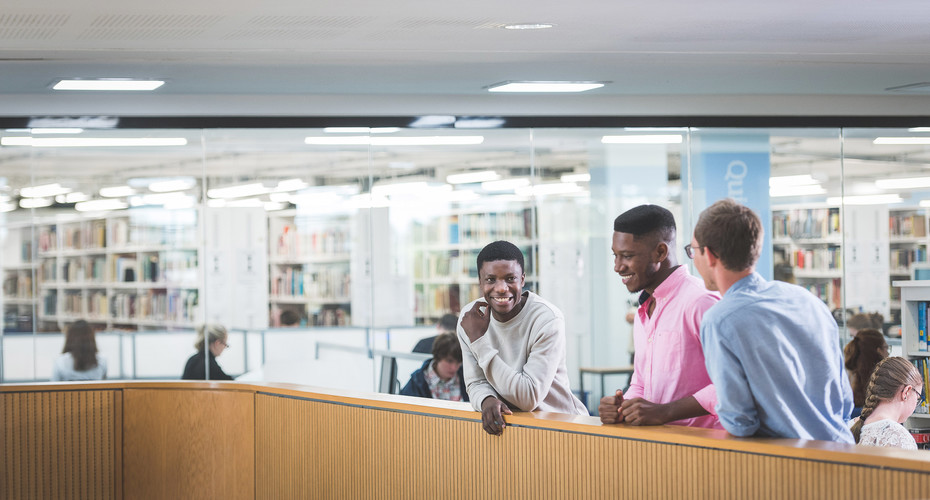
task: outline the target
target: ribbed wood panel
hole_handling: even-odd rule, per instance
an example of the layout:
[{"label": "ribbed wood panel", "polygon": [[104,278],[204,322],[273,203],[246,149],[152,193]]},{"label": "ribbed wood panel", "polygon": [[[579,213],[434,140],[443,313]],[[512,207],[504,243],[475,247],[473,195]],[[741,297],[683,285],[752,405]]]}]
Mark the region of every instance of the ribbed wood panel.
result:
[{"label": "ribbed wood panel", "polygon": [[48,498],[91,499],[121,498],[119,488],[121,469],[121,395],[119,390],[74,390],[0,393],[0,418],[4,422],[0,440],[0,467],[2,471],[0,486],[0,499],[44,499]]},{"label": "ribbed wood panel", "polygon": [[246,499],[254,496],[253,393],[232,390],[127,389],[124,394],[124,494],[126,499],[165,499],[194,498]]},{"label": "ribbed wood panel", "polygon": [[256,498],[442,498],[635,498],[654,499],[788,498],[847,499],[856,498],[925,498],[930,490],[930,474],[908,472],[704,448],[523,427],[509,427],[501,438],[489,436],[481,430],[480,422],[355,407],[259,394],[256,398]]}]

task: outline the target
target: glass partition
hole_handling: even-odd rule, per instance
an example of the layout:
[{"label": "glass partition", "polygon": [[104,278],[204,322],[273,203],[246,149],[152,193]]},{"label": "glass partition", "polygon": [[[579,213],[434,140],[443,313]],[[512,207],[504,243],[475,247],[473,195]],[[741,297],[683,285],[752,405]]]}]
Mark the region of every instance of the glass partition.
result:
[{"label": "glass partition", "polygon": [[[794,282],[816,294],[834,311],[841,326],[855,313],[873,313],[891,334],[900,321],[900,305],[891,281],[915,276],[927,263],[926,144],[907,144],[928,133],[901,129],[627,129],[623,128],[471,129],[271,129],[89,130],[78,132],[0,131],[0,198],[4,324],[0,342],[0,382],[47,380],[64,343],[63,332],[79,318],[91,323],[111,378],[178,378],[194,349],[195,327],[203,322],[220,324],[230,331],[218,364],[231,376],[373,390],[381,384],[381,352],[409,352],[418,339],[435,334],[435,324],[443,314],[456,314],[478,295],[475,255],[485,244],[498,238],[513,241],[526,253],[527,286],[562,308],[568,327],[568,366],[577,387],[580,367],[626,366],[631,360],[630,326],[625,317],[636,301],[614,274],[610,251],[613,218],[631,207],[649,202],[670,208],[679,222],[677,261],[686,262],[682,251],[698,213],[717,198],[734,197],[753,207],[766,223],[766,246],[758,270],[768,277]],[[402,384],[420,359],[404,359],[394,375]]]}]

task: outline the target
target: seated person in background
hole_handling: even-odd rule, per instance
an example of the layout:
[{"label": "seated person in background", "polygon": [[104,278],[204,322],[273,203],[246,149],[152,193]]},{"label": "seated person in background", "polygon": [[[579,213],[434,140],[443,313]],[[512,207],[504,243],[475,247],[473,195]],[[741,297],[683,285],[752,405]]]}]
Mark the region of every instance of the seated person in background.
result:
[{"label": "seated person in background", "polygon": [[844,349],[845,366],[848,373],[853,393],[854,406],[851,418],[859,417],[865,401],[867,387],[872,373],[877,363],[889,355],[889,347],[880,331],[871,328],[867,328],[858,331]]},{"label": "seated person in background", "polygon": [[588,416],[587,408],[571,392],[566,365],[566,341],[564,316],[559,309],[533,292],[522,290],[525,284],[524,257],[519,248],[507,241],[496,241],[485,246],[477,256],[478,280],[483,297],[465,305],[457,333],[462,347],[466,388],[473,407],[482,413],[483,429],[491,435],[501,435],[505,424],[502,414],[511,414],[511,408],[526,411],[538,410]]},{"label": "seated person in background", "polygon": [[436,336],[432,346],[432,352],[433,358],[426,360],[421,367],[412,373],[410,379],[399,393],[403,395],[454,401],[468,401],[468,396],[465,388],[462,367],[462,354],[461,347],[454,333],[447,332]]},{"label": "seated person in background", "polygon": [[300,326],[300,317],[295,311],[287,309],[281,312],[279,318],[280,326],[285,327]]},{"label": "seated person in background", "polygon": [[205,356],[205,339],[207,339],[207,351],[209,355],[209,380],[233,380],[233,378],[225,373],[216,362],[216,357],[220,356],[228,346],[227,342],[228,338],[227,330],[222,325],[216,324],[198,325],[197,336],[194,346],[199,351],[188,359],[181,378],[185,380],[206,380]]},{"label": "seated person in background", "polygon": [[855,336],[858,331],[869,328],[877,330],[881,333],[884,319],[882,315],[878,313],[857,313],[849,317],[846,321],[846,326],[847,330],[851,336]]},{"label": "seated person in background", "polygon": [[[455,333],[458,319],[456,315],[447,313],[441,317],[436,327],[439,334],[446,332],[451,333]],[[420,340],[411,351],[417,353],[423,353],[427,354],[432,353],[432,345],[437,336],[431,336]]]},{"label": "seated person in background", "polygon": [[101,380],[106,378],[107,368],[106,358],[98,354],[94,331],[86,321],[80,320],[70,325],[65,334],[65,344],[61,355],[55,360],[51,377],[51,381],[76,381]]},{"label": "seated person in background", "polygon": [[913,412],[922,399],[923,386],[919,372],[913,364],[901,357],[890,357],[878,362],[868,384],[866,401],[860,418],[856,420],[851,429],[856,442],[860,445],[894,447],[917,450],[916,442],[909,432],[901,425]]}]

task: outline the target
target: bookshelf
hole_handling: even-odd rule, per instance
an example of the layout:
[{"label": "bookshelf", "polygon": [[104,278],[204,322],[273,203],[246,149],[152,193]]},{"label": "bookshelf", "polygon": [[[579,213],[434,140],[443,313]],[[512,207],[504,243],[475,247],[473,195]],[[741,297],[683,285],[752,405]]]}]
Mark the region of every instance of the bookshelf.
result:
[{"label": "bookshelf", "polygon": [[3,311],[3,331],[8,333],[13,332],[33,332],[33,318],[37,304],[36,283],[38,268],[36,257],[36,246],[32,236],[32,226],[13,226],[7,228],[2,261],[3,284],[0,290],[0,301]]},{"label": "bookshelf", "polygon": [[774,263],[778,279],[795,280],[797,284],[807,289],[826,303],[832,310],[842,306],[842,272],[843,254],[839,207],[822,206],[809,208],[795,207],[773,208],[772,240]]},{"label": "bookshelf", "polygon": [[[927,253],[929,240],[928,221],[925,208],[906,208],[890,210],[889,217],[889,242],[890,246],[889,257],[889,263],[891,280],[906,280],[912,278],[914,265],[928,262]],[[900,288],[892,285],[890,299],[891,317],[887,320],[893,323],[901,323],[901,305]]]},{"label": "bookshelf", "polygon": [[[924,385],[926,391],[930,385],[930,369],[927,365],[930,360],[930,351],[927,346],[927,315],[930,310],[930,280],[893,281],[892,285],[900,290],[901,302],[901,315],[902,347],[903,355],[916,364],[924,376]],[[907,422],[907,428],[927,428],[930,423],[930,416],[926,403],[922,406],[918,406],[914,413]],[[924,333],[919,332],[924,328]],[[925,366],[928,370],[922,370]]]},{"label": "bookshelf", "polygon": [[132,330],[149,329],[193,328],[199,320],[200,277],[197,210],[149,211],[143,210],[117,212],[104,216],[61,219],[39,222],[36,227],[38,286],[38,318],[41,329],[61,329],[66,324],[81,318],[104,328]]},{"label": "bookshelf", "polygon": [[495,240],[507,240],[515,244],[523,251],[525,259],[526,289],[537,289],[538,247],[535,210],[528,204],[515,204],[494,212],[463,209],[459,209],[450,213],[415,222],[412,231],[413,240],[415,320],[416,324],[430,324],[436,322],[443,314],[450,313],[458,314],[463,305],[478,297],[480,293],[476,260],[478,254],[485,245]]},{"label": "bookshelf", "polygon": [[352,301],[351,286],[352,215],[343,213],[300,214],[296,211],[283,211],[269,214],[269,240],[270,318],[272,326],[279,326],[280,313],[287,309],[296,312],[305,326],[346,326],[351,324]]}]

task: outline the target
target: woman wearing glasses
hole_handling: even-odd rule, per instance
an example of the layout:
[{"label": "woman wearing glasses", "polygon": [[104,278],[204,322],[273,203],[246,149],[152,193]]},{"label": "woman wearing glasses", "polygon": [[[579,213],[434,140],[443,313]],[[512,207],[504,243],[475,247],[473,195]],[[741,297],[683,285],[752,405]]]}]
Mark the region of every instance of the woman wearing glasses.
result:
[{"label": "woman wearing glasses", "polygon": [[205,344],[207,345],[209,356],[209,380],[234,380],[231,376],[227,375],[219,366],[216,359],[229,347],[227,343],[228,335],[226,328],[218,324],[200,325],[197,329],[197,338],[194,345],[198,352],[189,358],[181,378],[185,380],[206,380],[205,357]]},{"label": "woman wearing glasses", "polygon": [[855,422],[851,430],[858,444],[872,446],[895,447],[912,450],[917,450],[916,442],[902,424],[914,411],[916,407],[922,400],[923,383],[920,374],[913,364],[901,357],[889,357],[879,362],[871,376],[867,390],[866,400],[860,417]]}]

